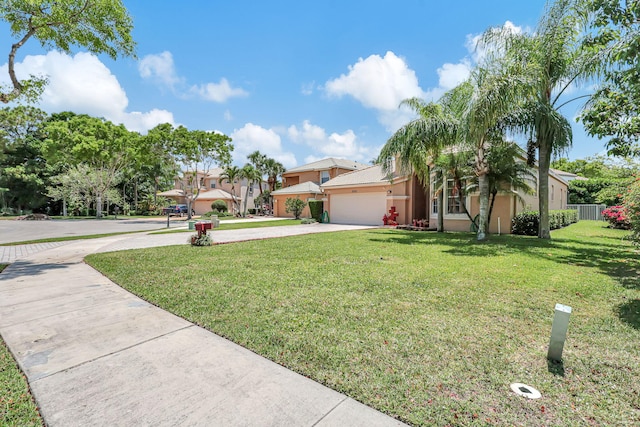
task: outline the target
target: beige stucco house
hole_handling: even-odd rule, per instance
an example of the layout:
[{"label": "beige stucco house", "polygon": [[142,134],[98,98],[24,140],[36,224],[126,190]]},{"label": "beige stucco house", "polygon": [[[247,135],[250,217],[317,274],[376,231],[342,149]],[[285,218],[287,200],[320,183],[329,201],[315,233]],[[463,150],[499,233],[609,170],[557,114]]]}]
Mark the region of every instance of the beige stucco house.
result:
[{"label": "beige stucco house", "polygon": [[[365,168],[342,174],[322,184],[321,188],[324,194],[324,208],[329,214],[330,222],[336,223],[372,225],[382,225],[382,218],[393,206],[398,214],[397,223],[402,224],[411,224],[413,220],[428,219],[431,228],[436,228],[438,211],[437,197],[433,188],[426,190],[415,175],[400,175],[396,173],[389,177],[384,175],[381,166],[370,166]],[[526,209],[537,209],[538,200],[536,195],[520,194],[525,203],[520,203],[515,195],[504,193],[497,196],[491,217],[489,229],[490,233],[509,233],[511,219],[518,213]],[[472,223],[462,209],[453,189],[452,180],[444,185],[444,230],[449,231],[469,231]],[[566,209],[567,201],[567,182],[561,179],[556,173],[549,173],[550,210]],[[466,197],[465,204],[473,218],[479,213],[478,194],[472,194]]]},{"label": "beige stucco house", "polygon": [[[192,207],[197,215],[201,215],[207,212],[211,211],[211,204],[216,200],[222,200],[226,202],[229,212],[235,213],[235,205],[234,200],[239,200],[241,204],[241,211],[244,206],[245,196],[248,196],[247,201],[247,208],[252,209],[255,207],[254,198],[260,194],[260,189],[257,184],[247,185],[247,179],[237,180],[233,185],[233,191],[231,183],[220,181],[220,177],[223,172],[223,168],[215,168],[206,173],[202,172],[198,172],[197,177],[201,184],[201,190]],[[178,204],[187,204],[185,192],[192,193],[194,189],[189,182],[188,177],[182,176],[175,178],[174,189],[159,193],[158,195],[170,198]],[[267,182],[261,183],[263,191],[268,188]]]},{"label": "beige stucco house", "polygon": [[[322,201],[323,197],[320,186],[331,179],[348,172],[361,169],[368,167],[368,165],[350,160],[333,158],[328,158],[287,170],[282,176],[283,182],[282,188],[272,192],[274,216],[283,217],[293,217],[293,213],[287,213],[285,209],[285,203],[287,198],[299,198],[306,202],[317,199]],[[309,217],[310,215],[308,206],[306,206],[302,213],[302,217]]]}]

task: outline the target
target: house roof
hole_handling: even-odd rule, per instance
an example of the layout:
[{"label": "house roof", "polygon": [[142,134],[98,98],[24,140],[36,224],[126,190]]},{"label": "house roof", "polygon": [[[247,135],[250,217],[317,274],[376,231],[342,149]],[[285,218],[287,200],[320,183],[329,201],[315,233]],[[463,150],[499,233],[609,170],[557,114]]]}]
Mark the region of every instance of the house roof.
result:
[{"label": "house roof", "polygon": [[588,178],[583,177],[576,174],[556,169],[551,168],[548,170],[561,178],[565,181],[568,182],[574,180],[588,180]]},{"label": "house roof", "polygon": [[284,174],[289,174],[293,172],[318,171],[322,170],[326,170],[334,168],[350,169],[351,170],[361,169],[370,166],[365,164],[350,160],[344,159],[331,158],[327,158],[314,162],[310,163],[287,170]]},{"label": "house roof", "polygon": [[223,190],[219,189],[211,189],[206,191],[201,191],[198,196],[198,200],[233,200],[233,196],[229,193]]},{"label": "house roof", "polygon": [[322,191],[319,185],[311,181],[307,181],[299,184],[273,191],[271,194],[274,195],[298,194],[311,193],[316,194],[320,194]]},{"label": "house roof", "polygon": [[388,175],[383,172],[381,165],[376,165],[372,166],[369,166],[361,170],[358,170],[342,174],[322,184],[322,188],[342,187],[364,185],[385,184],[389,183]]},{"label": "house roof", "polygon": [[177,189],[173,189],[166,191],[157,193],[158,196],[171,197],[181,197],[185,196],[185,192],[183,190]]}]

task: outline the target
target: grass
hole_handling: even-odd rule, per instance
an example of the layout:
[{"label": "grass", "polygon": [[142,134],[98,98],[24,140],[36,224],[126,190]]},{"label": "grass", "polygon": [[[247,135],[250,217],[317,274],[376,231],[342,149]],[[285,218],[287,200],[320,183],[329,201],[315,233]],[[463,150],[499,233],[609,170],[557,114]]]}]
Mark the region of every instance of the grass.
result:
[{"label": "grass", "polygon": [[[289,368],[401,420],[416,425],[630,425],[640,423],[640,265],[638,254],[623,238],[624,232],[604,228],[602,223],[584,221],[552,233],[553,241],[513,236],[493,236],[489,243],[476,243],[473,235],[462,233],[421,233],[383,229],[309,235],[200,248],[185,246],[131,251],[90,255],[87,261],[124,287],[150,301]],[[555,303],[562,303],[573,307],[563,364],[550,363],[545,359]],[[530,400],[514,395],[509,386],[515,382],[527,383],[541,391],[542,399]]]},{"label": "grass", "polygon": [[28,384],[24,376],[15,362],[11,354],[5,345],[4,341],[0,337],[0,391],[0,425],[10,427],[44,426],[36,405],[30,393]]},{"label": "grass", "polygon": [[[232,223],[221,223],[220,226],[213,231],[215,234],[215,230],[228,230],[252,228],[258,228],[282,226],[295,225],[301,225],[301,220],[290,219],[292,220],[280,220],[260,221],[256,221]],[[190,232],[194,234],[194,230],[184,229],[175,229],[173,230],[159,231],[151,234],[166,234]]]}]

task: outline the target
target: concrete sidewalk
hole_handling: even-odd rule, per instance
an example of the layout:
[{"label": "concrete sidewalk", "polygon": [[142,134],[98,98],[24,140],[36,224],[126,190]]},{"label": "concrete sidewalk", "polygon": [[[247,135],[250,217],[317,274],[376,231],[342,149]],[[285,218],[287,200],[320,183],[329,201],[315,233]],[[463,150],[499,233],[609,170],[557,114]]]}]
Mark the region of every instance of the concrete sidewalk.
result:
[{"label": "concrete sidewalk", "polygon": [[[398,421],[263,358],[214,334],[145,302],[119,287],[84,263],[83,256],[95,252],[170,244],[186,244],[188,233],[159,235],[128,235],[72,242],[25,257],[8,267],[0,276],[0,333],[25,373],[46,423],[50,426],[130,426],[134,425],[165,426],[257,425],[266,426],[370,426],[402,425]],[[241,240],[355,228],[318,224],[314,225],[245,230],[216,231],[212,234],[217,242]]]}]

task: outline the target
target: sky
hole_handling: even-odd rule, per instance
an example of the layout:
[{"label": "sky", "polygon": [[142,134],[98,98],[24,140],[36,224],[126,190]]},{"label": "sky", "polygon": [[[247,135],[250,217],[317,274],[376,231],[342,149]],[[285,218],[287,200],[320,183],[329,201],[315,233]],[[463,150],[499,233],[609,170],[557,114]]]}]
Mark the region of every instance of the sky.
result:
[{"label": "sky", "polygon": [[[72,111],[105,118],[142,133],[163,122],[195,129],[222,132],[232,138],[234,164],[244,165],[248,153],[258,150],[290,168],[331,156],[370,163],[393,132],[413,118],[411,112],[398,108],[402,100],[415,96],[431,102],[465,79],[478,58],[473,39],[490,27],[508,25],[519,31],[532,31],[544,10],[545,0],[459,0],[455,2],[424,0],[341,0],[306,1],[294,0],[250,1],[186,0],[123,0],[133,18],[137,57],[112,59],[105,55],[95,56],[77,48],[71,55],[45,49],[34,38],[18,51],[16,69],[19,76],[45,75],[50,79],[39,106],[47,112]],[[603,152],[604,142],[586,136],[580,123],[575,123],[573,147],[564,157],[583,159]],[[0,22],[0,52],[9,53],[11,36],[7,25]],[[581,105],[578,101],[562,110],[573,123]],[[8,82],[5,62],[0,68],[0,82]]]}]

